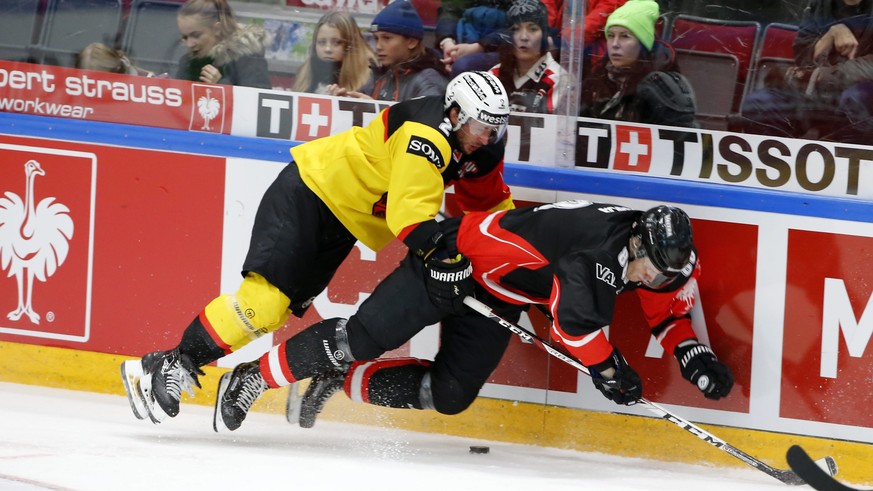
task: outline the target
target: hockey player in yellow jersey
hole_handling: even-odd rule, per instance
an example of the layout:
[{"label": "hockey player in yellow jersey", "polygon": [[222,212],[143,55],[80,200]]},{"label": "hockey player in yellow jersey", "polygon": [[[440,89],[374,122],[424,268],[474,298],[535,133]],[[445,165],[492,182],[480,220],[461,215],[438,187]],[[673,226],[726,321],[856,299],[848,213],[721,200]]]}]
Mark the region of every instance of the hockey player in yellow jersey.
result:
[{"label": "hockey player in yellow jersey", "polygon": [[[472,273],[468,260],[454,251],[448,252],[437,218],[446,186],[453,185],[458,203],[465,212],[513,209],[510,191],[502,177],[509,107],[506,91],[497,78],[486,72],[465,72],[450,82],[443,97],[425,97],[399,103],[382,111],[370,124],[291,148],[292,162],[284,168],[262,197],[256,216],[249,248],[242,270],[243,281],[237,292],[216,297],[186,327],[177,346],[122,363],[122,378],[134,416],[157,423],[178,414],[181,391],[200,387],[201,367],[235,351],[255,338],[282,327],[291,314],[301,317],[312,301],[325,288],[358,239],[376,252],[396,237],[404,242],[431,272],[430,300],[436,304],[453,300],[458,282]],[[331,333],[325,336],[324,346],[334,347],[343,340]]]}]

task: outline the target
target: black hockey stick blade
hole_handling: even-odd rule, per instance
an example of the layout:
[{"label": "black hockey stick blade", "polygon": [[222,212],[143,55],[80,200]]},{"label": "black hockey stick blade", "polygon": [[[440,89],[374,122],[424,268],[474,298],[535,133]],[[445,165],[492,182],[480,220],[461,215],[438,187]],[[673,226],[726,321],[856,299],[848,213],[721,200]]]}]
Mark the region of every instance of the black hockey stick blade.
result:
[{"label": "black hockey stick blade", "polygon": [[[791,470],[780,469],[772,467],[724,441],[713,434],[671,412],[662,406],[642,398],[639,402],[647,409],[670,422],[720,450],[788,485],[802,485],[807,483],[803,478]],[[556,358],[590,376],[588,369],[577,359],[557,349],[535,334],[530,332],[496,314],[488,305],[472,297],[467,297],[463,300],[466,305],[480,314],[493,320],[517,335],[524,341],[534,345]],[[827,457],[828,464],[836,473],[836,466],[832,458]]]},{"label": "black hockey stick blade", "polygon": [[[792,445],[787,452],[787,460],[792,470],[801,477],[813,488],[820,491],[854,491],[859,489],[845,485],[833,478],[837,471],[837,465],[831,457],[826,457],[818,461],[813,461],[803,448],[797,445]],[[818,463],[823,462],[824,468]]]}]

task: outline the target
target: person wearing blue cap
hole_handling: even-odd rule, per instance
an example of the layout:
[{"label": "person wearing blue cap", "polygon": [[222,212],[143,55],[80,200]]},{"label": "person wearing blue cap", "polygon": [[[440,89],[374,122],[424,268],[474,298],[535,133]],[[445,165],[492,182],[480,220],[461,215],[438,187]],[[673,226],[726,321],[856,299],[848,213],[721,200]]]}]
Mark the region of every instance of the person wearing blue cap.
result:
[{"label": "person wearing blue cap", "polygon": [[376,41],[376,54],[380,65],[373,67],[374,79],[358,91],[341,88],[332,91],[332,95],[392,101],[402,101],[418,97],[444,94],[448,80],[448,75],[443,64],[436,53],[426,48],[423,43],[424,30],[422,21],[414,6],[407,0],[396,0],[385,7],[374,17],[370,29]]},{"label": "person wearing blue cap", "polygon": [[698,127],[694,92],[688,80],[680,73],[673,48],[655,35],[655,24],[659,15],[659,4],[653,0],[630,0],[610,14],[605,26],[608,56],[596,63],[592,72],[584,79],[581,100],[580,116],[623,121],[684,127]]}]

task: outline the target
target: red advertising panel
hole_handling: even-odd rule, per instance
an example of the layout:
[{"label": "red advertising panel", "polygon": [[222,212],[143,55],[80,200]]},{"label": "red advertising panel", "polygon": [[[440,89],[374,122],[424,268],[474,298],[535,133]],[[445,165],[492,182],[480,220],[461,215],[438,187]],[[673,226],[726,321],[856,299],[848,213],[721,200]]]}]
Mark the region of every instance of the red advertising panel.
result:
[{"label": "red advertising panel", "polygon": [[870,389],[873,371],[873,348],[869,347],[873,325],[870,300],[873,293],[873,238],[794,230],[789,229],[780,416],[799,419],[873,428],[873,414],[870,409],[873,398]]},{"label": "red advertising panel", "polygon": [[91,330],[91,274],[95,205],[95,190],[98,160],[93,153],[60,149],[38,145],[16,145],[0,143],[0,273],[0,332],[62,340],[88,341]]},{"label": "red advertising panel", "polygon": [[0,340],[135,355],[176,344],[183,329],[207,302],[219,293],[224,196],[224,159],[162,152],[2,136],[0,144]]},{"label": "red advertising panel", "polygon": [[140,77],[59,67],[0,61],[0,111],[87,120],[229,134],[231,130],[233,97],[231,85],[209,85],[169,79]]},{"label": "red advertising panel", "polygon": [[731,368],[735,378],[735,386],[728,398],[718,401],[706,400],[696,387],[683,379],[673,355],[652,347],[652,339],[637,297],[633,292],[620,295],[609,337],[643,378],[645,397],[657,402],[748,413],[750,383],[757,253],[757,226],[704,220],[693,220],[694,238],[700,256],[701,274],[699,281],[700,296],[696,308],[703,312],[701,320],[692,313],[695,332],[707,336],[716,355]]}]

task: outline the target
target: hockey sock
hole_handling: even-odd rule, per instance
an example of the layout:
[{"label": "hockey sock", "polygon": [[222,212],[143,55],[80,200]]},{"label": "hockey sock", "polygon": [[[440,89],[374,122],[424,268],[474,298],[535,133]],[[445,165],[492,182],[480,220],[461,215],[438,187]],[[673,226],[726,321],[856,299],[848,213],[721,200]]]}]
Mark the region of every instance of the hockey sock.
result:
[{"label": "hockey sock", "polygon": [[386,407],[423,409],[420,397],[420,393],[422,381],[432,362],[415,358],[395,358],[354,363],[346,377],[344,389],[348,396],[354,401],[367,403]]},{"label": "hockey sock", "polygon": [[227,352],[225,348],[217,343],[209,334],[208,330],[204,326],[201,320],[202,314],[194,319],[185,330],[179,345],[179,349],[180,353],[187,355],[195,365],[199,367],[212,362],[224,356]]},{"label": "hockey sock", "polygon": [[278,388],[332,369],[340,369],[345,370],[353,359],[345,341],[345,319],[334,318],[322,321],[313,325],[273,348],[260,359],[261,372],[270,387]]}]

